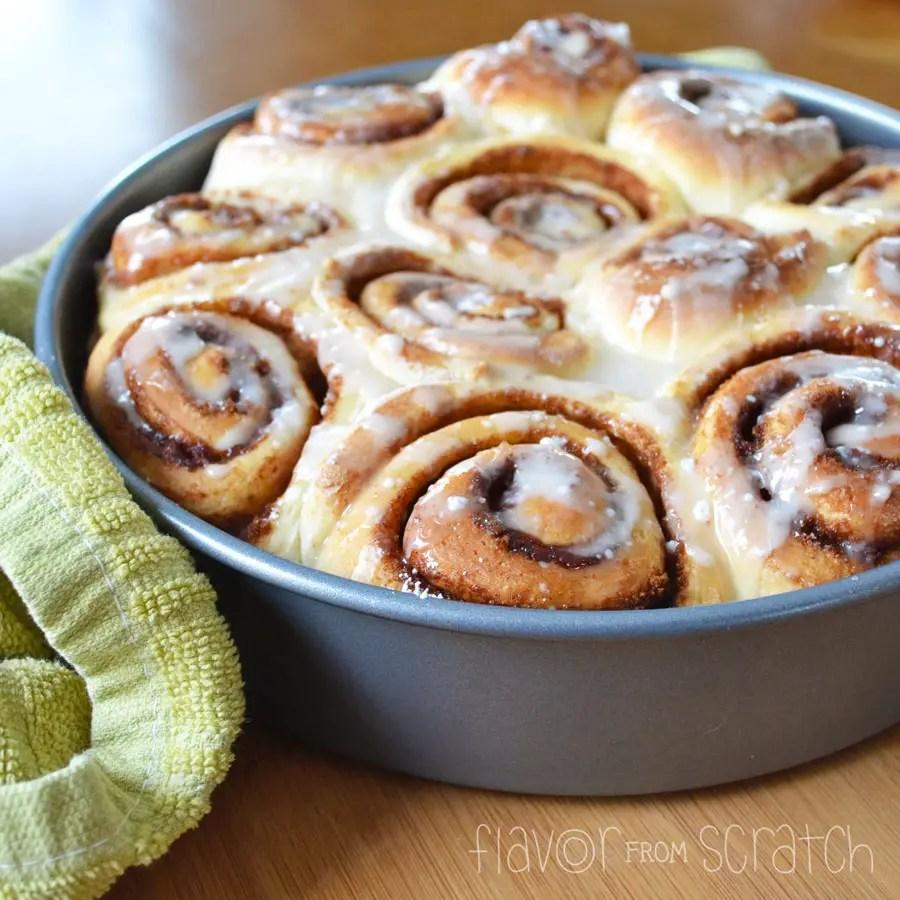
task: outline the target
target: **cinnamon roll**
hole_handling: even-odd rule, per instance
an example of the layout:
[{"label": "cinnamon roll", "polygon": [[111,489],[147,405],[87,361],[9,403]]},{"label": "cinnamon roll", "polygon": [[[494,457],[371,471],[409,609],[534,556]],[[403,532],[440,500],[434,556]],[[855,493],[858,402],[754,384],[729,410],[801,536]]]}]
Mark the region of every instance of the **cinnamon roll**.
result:
[{"label": "cinnamon roll", "polygon": [[459,119],[444,114],[443,103],[437,93],[401,85],[384,84],[358,87],[325,86],[286,89],[267,96],[260,104],[252,123],[236,126],[218,146],[206,183],[206,190],[244,188],[263,191],[293,202],[307,202],[327,198],[365,224],[380,223],[384,191],[406,165],[442,148],[466,133]]},{"label": "cinnamon roll", "polygon": [[296,513],[282,532],[277,524],[267,546],[333,573],[410,592],[501,605],[604,609],[719,601],[723,594],[711,559],[687,536],[692,533],[674,505],[676,479],[662,442],[649,428],[628,415],[625,402],[606,392],[580,398],[558,392],[566,383],[540,378],[520,387],[438,383],[406,388],[386,397],[337,435],[324,424],[322,437],[310,443],[294,475],[305,483],[299,529]]},{"label": "cinnamon roll", "polygon": [[315,385],[315,361],[309,344],[295,331],[290,316],[282,312],[278,317],[249,303],[235,299],[160,311],[127,324],[120,332],[107,332],[93,349],[86,372],[85,391],[91,415],[115,451],[142,477],[182,506],[221,527],[237,531],[283,492],[311,428],[320,413],[309,383]]},{"label": "cinnamon roll", "polygon": [[619,93],[638,76],[640,70],[631,47],[630,34],[627,24],[605,22],[580,14],[571,14],[527,22],[510,40],[459,52],[442,64],[426,84],[442,94],[446,108],[490,133],[562,133],[587,138],[599,138],[604,134],[611,110]]},{"label": "cinnamon roll", "polygon": [[626,89],[613,111],[608,134],[608,144],[625,152],[648,155],[679,188],[695,212],[726,215],[740,213],[750,202],[784,186],[797,185],[837,157],[840,150],[836,130],[829,118],[799,118],[794,101],[768,86],[699,70],[682,70],[647,73]]},{"label": "cinnamon roll", "polygon": [[817,311],[765,326],[680,383],[689,407],[700,410],[693,452],[698,471],[705,480],[712,504],[717,535],[729,558],[739,597],[778,593],[851,575],[900,557],[900,327],[856,319],[845,313]]},{"label": "cinnamon roll", "polygon": [[648,165],[638,164],[607,148],[572,138],[537,137],[528,139],[499,139],[473,143],[410,168],[394,187],[388,201],[388,224],[397,232],[425,248],[470,259],[470,264],[501,271],[505,279],[524,286],[540,278],[557,287],[570,283],[588,258],[641,221],[683,209],[680,199],[672,187]]},{"label": "cinnamon roll", "polygon": [[650,226],[630,245],[607,257],[587,272],[575,293],[585,319],[599,329],[609,341],[632,352],[659,359],[681,359],[695,353],[728,328],[770,312],[778,304],[807,292],[818,282],[825,265],[825,248],[804,231],[778,236],[764,235],[739,220],[720,217],[693,216],[664,220]]},{"label": "cinnamon roll", "polygon": [[172,303],[188,303],[239,295],[247,299],[257,297],[293,307],[302,301],[318,263],[350,237],[349,222],[329,205],[318,202],[288,204],[247,190],[210,196],[195,193],[170,196],[125,218],[116,229],[103,269],[99,294],[101,329],[118,329],[130,320]]},{"label": "cinnamon roll", "polygon": [[843,263],[853,258],[864,244],[878,234],[894,232],[900,229],[900,151],[871,147],[857,147],[846,151],[834,162],[815,174],[786,197],[767,197],[751,205],[746,212],[747,220],[766,230],[775,232],[805,227],[829,246],[831,263]]},{"label": "cinnamon roll", "polygon": [[313,296],[323,312],[365,340],[375,365],[400,381],[422,380],[430,373],[438,378],[450,372],[472,378],[484,373],[487,360],[491,365],[561,373],[577,371],[588,359],[587,343],[566,328],[566,305],[558,298],[548,298],[496,286],[459,275],[429,257],[404,248],[382,245],[368,245],[353,248],[327,261],[313,287]]}]

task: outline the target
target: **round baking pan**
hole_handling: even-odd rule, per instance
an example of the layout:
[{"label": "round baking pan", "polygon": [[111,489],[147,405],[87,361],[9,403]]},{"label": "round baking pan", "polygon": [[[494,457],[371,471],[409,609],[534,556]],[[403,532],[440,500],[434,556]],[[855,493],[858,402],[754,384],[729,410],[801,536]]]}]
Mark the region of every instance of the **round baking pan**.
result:
[{"label": "round baking pan", "polygon": [[[628,794],[691,788],[758,775],[822,756],[885,729],[900,720],[900,561],[845,580],[777,596],[708,607],[609,612],[510,609],[413,596],[349,581],[274,557],[222,532],[170,502],[110,453],[132,492],[163,528],[187,543],[212,579],[240,650],[253,716],[274,722],[311,744],[385,767],[450,782],[516,791],[568,794]],[[95,323],[96,268],[120,219],[163,196],[200,187],[217,143],[232,126],[252,115],[255,103],[247,103],[209,119],[163,145],[120,176],[80,219],[51,267],[38,303],[36,351],[78,409],[90,335]],[[771,73],[738,73],[742,78],[775,86],[795,98],[805,113],[830,115],[847,143],[900,147],[900,113],[823,85]],[[417,82],[440,62],[431,58],[351,73],[325,83]],[[662,56],[641,56],[643,68],[684,67],[686,63]]]}]

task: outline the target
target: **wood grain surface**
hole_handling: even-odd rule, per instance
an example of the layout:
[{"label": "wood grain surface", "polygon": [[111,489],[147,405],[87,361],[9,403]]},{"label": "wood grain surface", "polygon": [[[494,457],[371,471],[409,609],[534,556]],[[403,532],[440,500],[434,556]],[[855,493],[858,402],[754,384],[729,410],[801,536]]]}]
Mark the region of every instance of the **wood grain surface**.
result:
[{"label": "wood grain surface", "polygon": [[[156,865],[127,873],[111,894],[116,898],[474,897],[694,897],[887,898],[900,896],[900,733],[898,729],[825,761],[772,777],[718,789],[649,798],[603,800],[520,797],[432,784],[316,755],[267,734],[251,722],[237,747],[237,761],[226,783],[215,793],[212,814]],[[231,0],[66,3],[36,0],[5,4],[0,40],[0,91],[7,128],[0,146],[0,259],[31,247],[75,215],[117,170],[170,134],[209,114],[277,86],[350,68],[442,52],[508,35],[528,16],[560,11],[556,4],[410,0],[242,3]],[[900,104],[900,2],[883,0],[608,0],[580,6],[588,13],[630,21],[638,48],[650,51],[678,51],[716,44],[744,44],[759,48],[781,70],[820,80],[896,105]]]}]

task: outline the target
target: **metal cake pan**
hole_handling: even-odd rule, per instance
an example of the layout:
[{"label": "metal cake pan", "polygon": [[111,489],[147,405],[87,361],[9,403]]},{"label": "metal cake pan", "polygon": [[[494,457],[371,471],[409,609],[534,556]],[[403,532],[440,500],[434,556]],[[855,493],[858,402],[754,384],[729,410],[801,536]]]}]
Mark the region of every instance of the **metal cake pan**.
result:
[{"label": "metal cake pan", "polygon": [[[586,612],[512,609],[416,597],[352,582],[276,558],[218,530],[167,500],[108,451],[137,499],[164,528],[188,545],[214,582],[241,653],[253,715],[275,723],[312,745],[395,770],[454,783],[523,792],[594,795],[646,793],[707,786],[778,770],[836,751],[900,722],[900,561],[843,581],[777,596],[710,607],[612,612]],[[95,263],[105,254],[115,227],[124,216],[168,194],[199,188],[219,139],[235,124],[250,117],[256,104],[248,103],[213,117],[169,141],[121,175],[82,216],[50,268],[39,302],[36,325],[36,351],[79,411],[81,382],[95,316]],[[826,113],[836,121],[846,143],[900,147],[900,113],[830,87],[772,73],[741,73],[740,77],[773,85],[792,96],[806,113]],[[360,71],[325,80],[329,83],[413,82],[427,76],[440,60],[426,59]],[[645,54],[643,68],[685,67],[680,60]]]}]

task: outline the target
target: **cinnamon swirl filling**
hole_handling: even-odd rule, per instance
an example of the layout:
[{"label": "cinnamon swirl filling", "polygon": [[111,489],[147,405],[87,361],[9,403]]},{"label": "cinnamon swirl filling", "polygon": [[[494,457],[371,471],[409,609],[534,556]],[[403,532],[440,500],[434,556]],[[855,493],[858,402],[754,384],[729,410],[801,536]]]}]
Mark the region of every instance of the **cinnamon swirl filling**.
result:
[{"label": "cinnamon swirl filling", "polygon": [[493,248],[494,252],[516,256],[524,245],[549,256],[586,245],[614,227],[637,220],[637,214],[624,198],[598,187],[533,175],[506,175],[480,176],[447,187],[436,196],[431,207],[431,219],[448,232],[463,238],[476,239],[490,229],[496,232]]},{"label": "cinnamon swirl filling", "polygon": [[[442,360],[489,361],[496,365],[522,366],[542,371],[570,371],[587,361],[587,345],[566,327],[563,301],[500,287],[452,272],[425,256],[397,247],[375,245],[337,256],[327,264],[312,292],[322,308],[340,318],[344,325],[367,335],[376,354],[383,348],[395,361],[383,360],[396,368],[398,358],[425,365],[443,365]],[[398,347],[389,346],[397,339],[401,339]]]},{"label": "cinnamon swirl filling", "polygon": [[403,551],[412,571],[449,596],[472,601],[524,606],[555,604],[602,606],[607,602],[623,607],[652,605],[661,601],[667,585],[665,541],[649,497],[633,469],[608,441],[596,440],[586,447],[552,435],[528,444],[500,444],[450,468],[414,505],[403,533]]},{"label": "cinnamon swirl filling", "polygon": [[389,224],[402,235],[441,252],[462,252],[517,267],[522,272],[565,277],[568,263],[620,236],[626,227],[682,208],[668,185],[645,166],[639,171],[608,149],[573,139],[535,138],[525,142],[508,140],[480,143],[450,156],[427,162],[407,172],[391,193],[387,212]]},{"label": "cinnamon swirl filling", "polygon": [[820,207],[841,208],[851,211],[900,214],[900,152],[873,147],[856,147],[845,151],[837,160],[817,174],[805,185],[795,190],[789,199],[794,203]]},{"label": "cinnamon swirl filling", "polygon": [[154,485],[187,508],[224,527],[236,529],[279,495],[286,485],[310,428],[318,415],[317,404],[303,377],[310,361],[298,338],[264,320],[263,314],[234,302],[165,310],[130,323],[122,332],[105,334],[92,353],[85,382],[89,407],[116,451]]},{"label": "cinnamon swirl filling", "polygon": [[811,351],[742,370],[719,389],[707,405],[698,431],[695,456],[714,496],[717,528],[723,544],[736,559],[756,561],[758,585],[746,585],[745,590],[766,593],[814,584],[855,573],[894,557],[900,544],[900,371],[884,361]]},{"label": "cinnamon swirl filling", "polygon": [[179,270],[198,262],[223,262],[260,254],[273,253],[300,246],[345,224],[341,216],[325,204],[316,203],[285,205],[273,199],[245,191],[231,193],[227,199],[215,199],[199,194],[182,194],[171,196],[126,218],[116,229],[106,265],[107,278],[111,284],[119,286],[132,285]]},{"label": "cinnamon swirl filling", "polygon": [[324,86],[285,89],[265,98],[257,111],[254,126],[259,133],[312,145],[358,145],[384,143],[412,136],[424,132],[440,119],[443,113],[442,103],[437,95],[401,85],[381,84],[361,87]]},{"label": "cinnamon swirl filling", "polygon": [[425,598],[436,595],[475,602],[518,606],[605,609],[712,602],[722,598],[721,584],[689,532],[663,445],[647,428],[623,413],[609,393],[580,401],[553,394],[553,381],[524,390],[443,384],[422,385],[395,393],[339,436],[326,461],[312,475],[303,506],[306,524],[304,562],[355,579],[398,588]]}]

